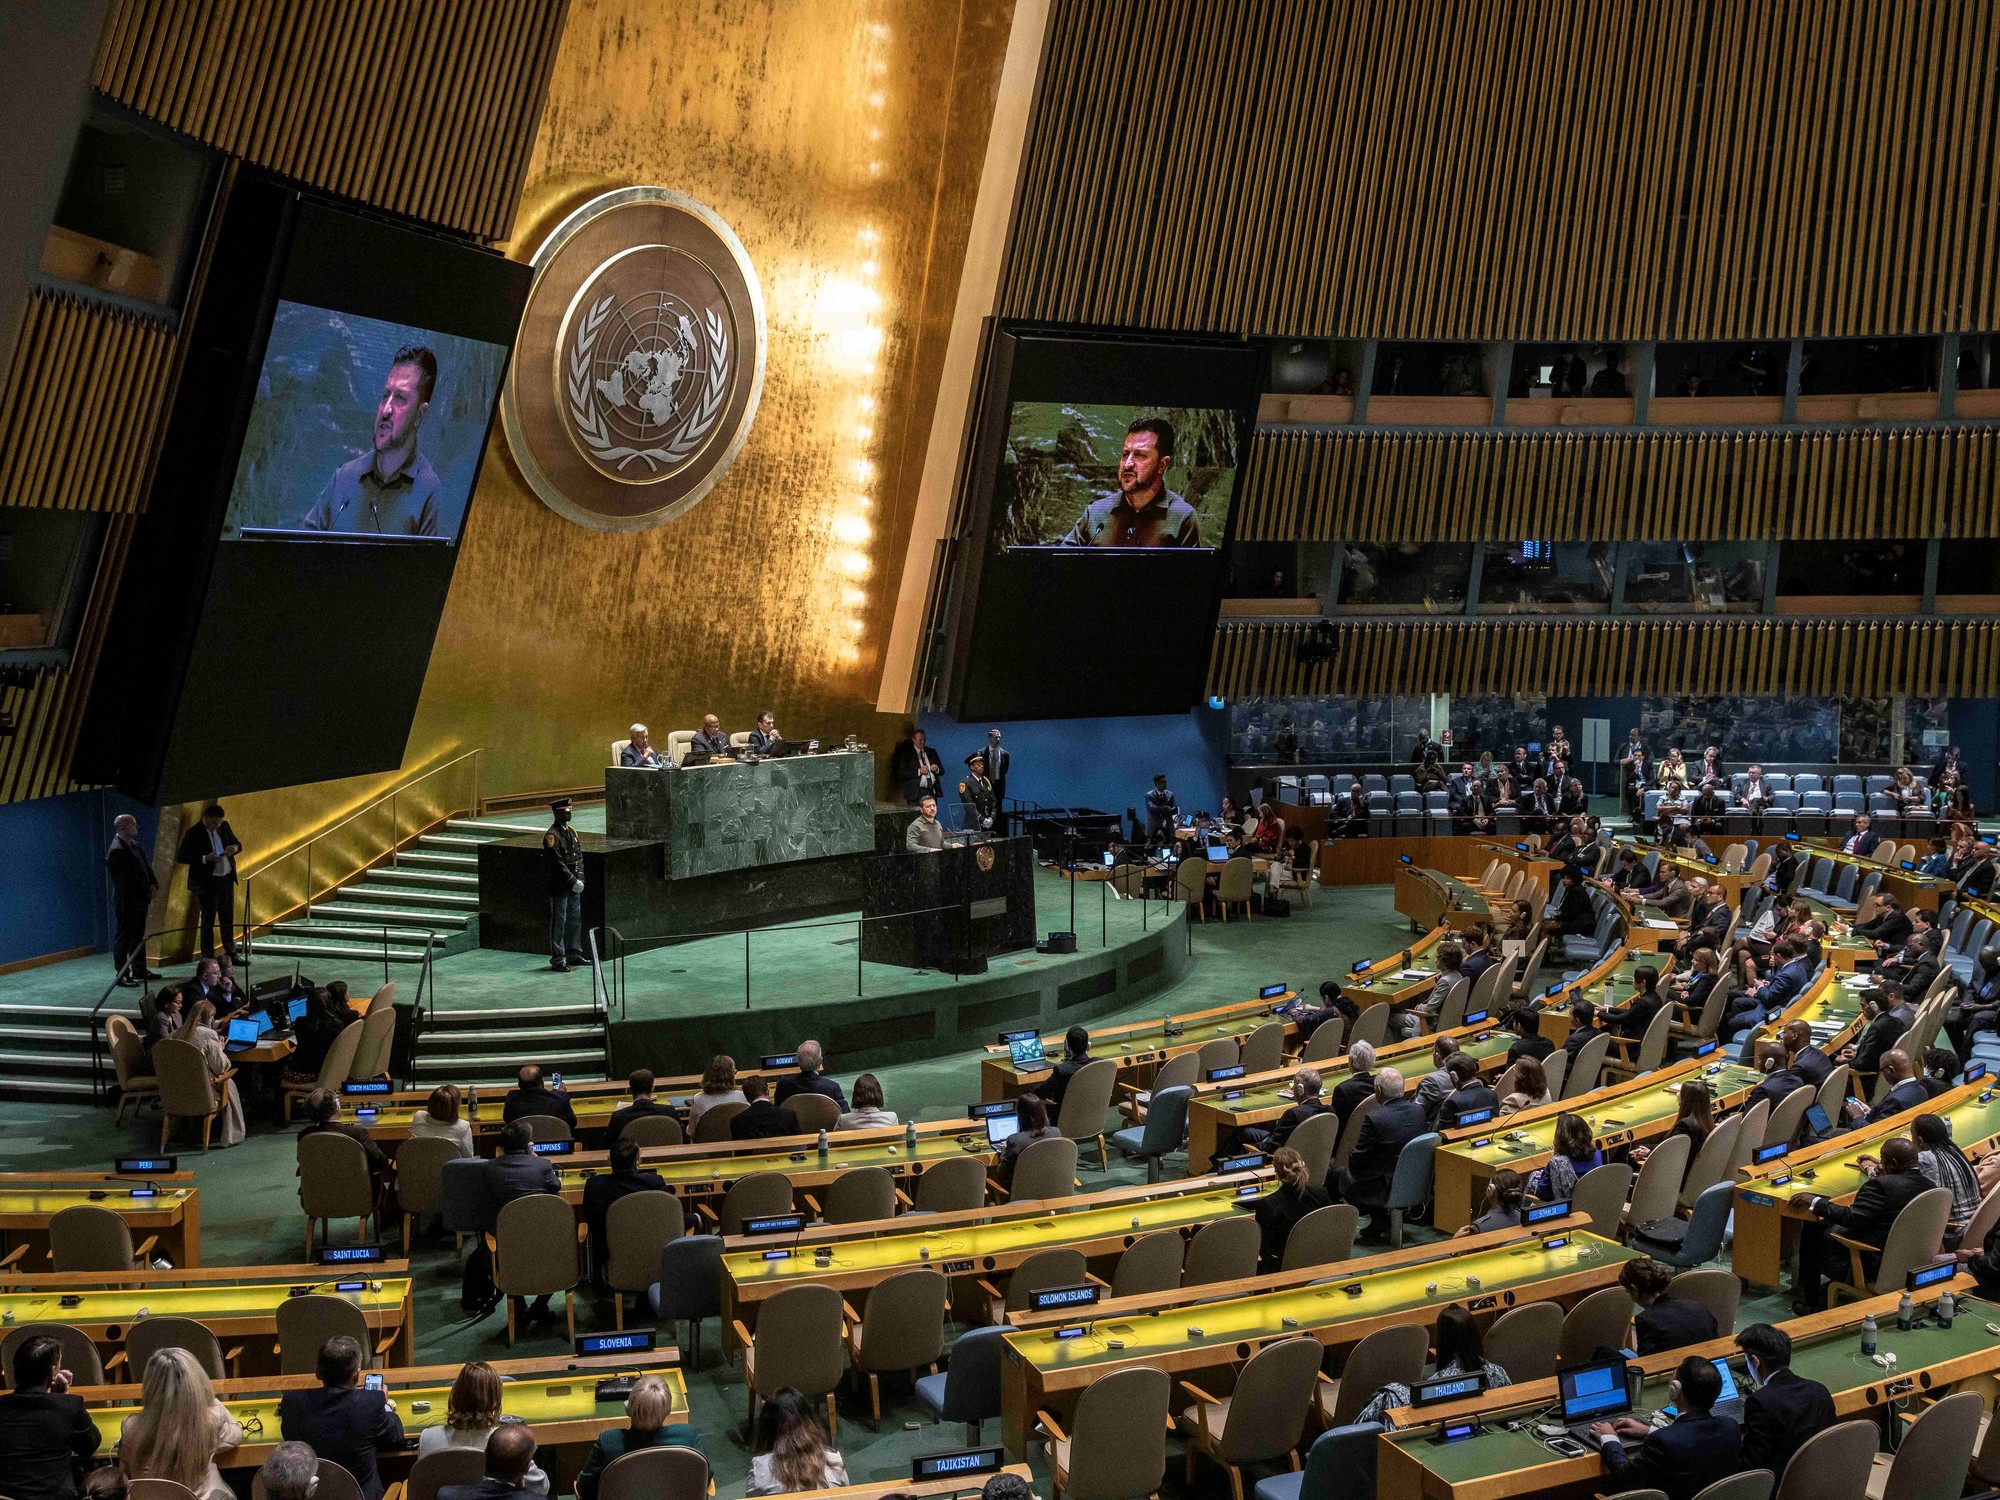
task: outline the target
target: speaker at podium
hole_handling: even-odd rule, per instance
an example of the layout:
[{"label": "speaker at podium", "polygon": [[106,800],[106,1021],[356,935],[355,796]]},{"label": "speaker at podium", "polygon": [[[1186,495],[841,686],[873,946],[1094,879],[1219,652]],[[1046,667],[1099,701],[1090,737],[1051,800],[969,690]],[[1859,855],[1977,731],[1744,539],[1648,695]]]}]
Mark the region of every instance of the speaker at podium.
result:
[{"label": "speaker at podium", "polygon": [[864,927],[860,947],[864,961],[959,974],[984,973],[989,956],[1034,946],[1034,847],[1027,837],[954,839],[939,851],[890,853],[869,862],[863,873]]}]

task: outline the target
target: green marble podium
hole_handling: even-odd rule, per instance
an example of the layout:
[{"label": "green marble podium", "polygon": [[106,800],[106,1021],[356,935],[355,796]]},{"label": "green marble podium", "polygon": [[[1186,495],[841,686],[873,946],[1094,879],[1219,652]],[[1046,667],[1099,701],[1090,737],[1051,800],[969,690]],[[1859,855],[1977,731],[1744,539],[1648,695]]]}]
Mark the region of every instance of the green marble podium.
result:
[{"label": "green marble podium", "polygon": [[725,761],[671,771],[606,767],[606,836],[665,844],[665,876],[675,881],[806,860],[874,852],[874,756],[863,749],[744,763]]}]

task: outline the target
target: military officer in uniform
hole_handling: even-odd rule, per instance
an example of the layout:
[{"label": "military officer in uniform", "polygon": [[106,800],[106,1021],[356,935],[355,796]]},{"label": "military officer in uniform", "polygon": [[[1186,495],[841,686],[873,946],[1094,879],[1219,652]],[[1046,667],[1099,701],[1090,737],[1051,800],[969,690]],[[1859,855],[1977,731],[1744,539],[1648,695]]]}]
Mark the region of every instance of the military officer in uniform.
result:
[{"label": "military officer in uniform", "polygon": [[1118,488],[1100,496],[1088,506],[1062,544],[1070,546],[1111,547],[1191,547],[1200,545],[1198,518],[1193,506],[1166,488],[1165,479],[1173,459],[1177,439],[1172,424],[1160,418],[1143,418],[1132,423],[1126,435],[1118,471]]},{"label": "military officer in uniform", "polygon": [[572,803],[568,796],[551,801],[552,825],[545,833],[543,843],[548,879],[550,966],[554,972],[564,972],[589,960],[582,946],[582,893],[584,886],[584,868],[579,838],[571,825]]},{"label": "military officer in uniform", "polygon": [[967,775],[959,784],[959,793],[967,830],[990,831],[994,828],[997,809],[997,802],[992,785],[986,774],[984,751],[975,751],[966,758]]}]

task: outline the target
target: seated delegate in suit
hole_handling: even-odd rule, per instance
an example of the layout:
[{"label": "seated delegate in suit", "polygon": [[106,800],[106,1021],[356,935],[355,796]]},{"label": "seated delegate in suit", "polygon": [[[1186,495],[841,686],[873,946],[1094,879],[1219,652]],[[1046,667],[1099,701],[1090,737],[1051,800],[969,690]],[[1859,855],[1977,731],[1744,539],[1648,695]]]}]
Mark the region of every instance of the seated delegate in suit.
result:
[{"label": "seated delegate in suit", "polygon": [[620,753],[620,764],[625,767],[653,769],[660,769],[666,766],[666,758],[651,746],[647,725],[635,723],[629,728],[629,742]]},{"label": "seated delegate in suit", "polygon": [[1093,1060],[1089,1054],[1090,1037],[1087,1029],[1079,1025],[1073,1025],[1065,1033],[1064,1057],[1055,1065],[1050,1076],[1039,1084],[1034,1091],[1048,1102],[1052,1113],[1059,1112],[1071,1078]]},{"label": "seated delegate in suit", "polygon": [[641,1375],[634,1383],[625,1408],[630,1427],[608,1427],[600,1432],[576,1479],[577,1500],[596,1500],[598,1485],[605,1468],[619,1457],[654,1446],[686,1446],[705,1452],[705,1444],[699,1430],[687,1423],[669,1421],[672,1411],[672,1398],[660,1375]]},{"label": "seated delegate in suit", "polygon": [[774,1102],[781,1106],[792,1097],[807,1093],[818,1094],[833,1100],[842,1114],[848,1110],[848,1102],[840,1084],[823,1073],[823,1054],[820,1042],[809,1039],[799,1043],[796,1049],[797,1072],[777,1081],[773,1093]]},{"label": "seated delegate in suit", "polygon": [[1286,1145],[1297,1128],[1307,1120],[1329,1110],[1322,1094],[1321,1075],[1317,1069],[1305,1066],[1295,1074],[1290,1089],[1293,1102],[1268,1131],[1254,1128],[1242,1132],[1245,1142],[1260,1150],[1271,1151]]},{"label": "seated delegate in suit", "polygon": [[713,757],[729,755],[732,751],[728,736],[724,731],[717,716],[711,713],[704,716],[700,728],[695,732],[689,745],[689,753],[701,752]]},{"label": "seated delegate in suit", "polygon": [[1642,1357],[1708,1341],[1718,1336],[1716,1317],[1704,1304],[1671,1295],[1669,1288],[1676,1272],[1652,1260],[1648,1255],[1627,1262],[1620,1272],[1618,1284],[1632,1296],[1638,1310],[1634,1318],[1638,1354]]},{"label": "seated delegate in suit", "polygon": [[1974,972],[1969,985],[1945,1017],[1944,1025],[1959,1057],[1969,1057],[1973,1037],[1979,1031],[2000,1031],[2000,947],[1988,945],[1980,950]]},{"label": "seated delegate in suit", "polygon": [[1637,966],[1633,973],[1634,991],[1625,1003],[1613,1009],[1600,1011],[1601,1018],[1614,1035],[1632,1042],[1640,1041],[1665,1001],[1659,990],[1659,971],[1652,964]]},{"label": "seated delegate in suit", "polygon": [[1745,1398],[1742,1426],[1742,1468],[1762,1468],[1781,1476],[1798,1447],[1839,1420],[1828,1387],[1791,1371],[1792,1344],[1789,1334],[1767,1323],[1756,1323],[1736,1334],[1736,1346],[1745,1356],[1752,1388]]},{"label": "seated delegate in suit", "polygon": [[1851,933],[1873,944],[1879,958],[1886,958],[1890,953],[1898,950],[1907,942],[1913,931],[1912,921],[1893,892],[1877,891],[1875,915],[1868,921],[1852,924]]},{"label": "seated delegate in suit", "polygon": [[783,746],[784,742],[777,729],[774,713],[768,710],[760,713],[748,738],[747,747],[752,754],[759,757],[768,757]]},{"label": "seated delegate in suit", "polygon": [[477,1483],[442,1486],[437,1492],[438,1500],[538,1500],[536,1493],[527,1487],[529,1474],[533,1470],[537,1443],[532,1429],[525,1424],[506,1424],[496,1428],[488,1437],[485,1450],[485,1474]]},{"label": "seated delegate in suit", "polygon": [[1375,1081],[1376,1109],[1364,1120],[1348,1165],[1341,1174],[1340,1197],[1365,1212],[1369,1221],[1358,1238],[1363,1242],[1378,1243],[1387,1238],[1389,1223],[1387,1199],[1403,1146],[1428,1130],[1421,1104],[1405,1096],[1403,1075],[1391,1067],[1378,1070]]},{"label": "seated delegate in suit", "polygon": [[1866,1023],[1857,1041],[1841,1051],[1839,1061],[1850,1064],[1867,1091],[1871,1091],[1884,1056],[1915,1022],[1915,1012],[1895,991],[1889,991],[1880,996],[1869,996],[1862,1000],[1861,1014]]},{"label": "seated delegate in suit", "polygon": [[362,1146],[372,1180],[379,1191],[382,1180],[392,1169],[392,1165],[380,1146],[364,1127],[341,1121],[342,1103],[340,1096],[332,1092],[314,1089],[304,1100],[303,1109],[309,1123],[299,1133],[300,1138],[319,1133],[341,1134],[355,1140]]},{"label": "seated delegate in suit", "polygon": [[71,1373],[61,1368],[61,1345],[56,1338],[36,1334],[20,1341],[12,1356],[13,1389],[0,1397],[0,1451],[8,1455],[6,1490],[16,1500],[75,1500],[75,1467],[96,1452],[102,1439],[81,1397],[68,1394]]},{"label": "seated delegate in suit", "polygon": [[1864,1182],[1850,1205],[1840,1205],[1823,1196],[1814,1196],[1805,1206],[1820,1222],[1805,1225],[1801,1233],[1793,1306],[1800,1317],[1823,1310],[1821,1288],[1827,1276],[1844,1277],[1849,1273],[1849,1251],[1832,1238],[1835,1233],[1869,1246],[1877,1253],[1863,1254],[1863,1274],[1873,1277],[1879,1265],[1879,1253],[1899,1211],[1931,1185],[1918,1169],[1918,1150],[1910,1138],[1898,1136],[1884,1142],[1878,1169]]},{"label": "seated delegate in suit", "polygon": [[1291,1231],[1302,1218],[1333,1201],[1326,1187],[1311,1183],[1309,1169],[1298,1153],[1289,1147],[1279,1147],[1272,1156],[1272,1164],[1278,1185],[1274,1192],[1258,1200],[1255,1215],[1260,1231],[1259,1271],[1273,1272],[1279,1269]]},{"label": "seated delegate in suit", "polygon": [[[1606,1487],[1615,1490],[1660,1490],[1671,1500],[1690,1500],[1711,1484],[1737,1472],[1741,1433],[1735,1420],[1713,1414],[1712,1408],[1721,1391],[1721,1376],[1711,1361],[1693,1354],[1682,1361],[1670,1385],[1673,1403],[1680,1409],[1672,1422],[1656,1430],[1639,1417],[1629,1415],[1594,1425],[1591,1430],[1599,1442],[1606,1470]],[[1627,1456],[1621,1438],[1644,1438],[1635,1457]]]},{"label": "seated delegate in suit", "polygon": [[518,1071],[517,1087],[506,1095],[503,1101],[503,1123],[532,1115],[547,1116],[562,1120],[574,1133],[577,1127],[576,1117],[567,1093],[561,1089],[545,1087],[541,1068],[527,1064]]},{"label": "seated delegate in suit", "polygon": [[618,1200],[635,1193],[653,1191],[668,1192],[667,1184],[657,1171],[639,1168],[640,1147],[636,1142],[621,1138],[612,1142],[608,1156],[609,1171],[593,1174],[585,1184],[582,1206],[584,1220],[588,1228],[594,1263],[601,1268],[608,1264],[609,1247],[606,1226],[610,1209]]},{"label": "seated delegate in suit", "polygon": [[1880,837],[1872,828],[1872,818],[1867,812],[1855,814],[1850,835],[1841,844],[1841,852],[1859,857],[1871,857],[1880,842]]},{"label": "seated delegate in suit", "polygon": [[1904,1112],[1924,1108],[1932,1096],[1908,1055],[1899,1048],[1891,1048],[1881,1056],[1880,1077],[1891,1085],[1887,1093],[1872,1106],[1859,1099],[1847,1099],[1844,1104],[1844,1112],[1848,1120],[1859,1129],[1884,1123]]},{"label": "seated delegate in suit", "polygon": [[793,1111],[779,1108],[768,1096],[768,1083],[763,1077],[753,1076],[743,1080],[741,1084],[748,1106],[732,1118],[730,1126],[732,1140],[763,1139],[801,1134],[797,1116]]},{"label": "seated delegate in suit", "polygon": [[320,1458],[339,1463],[358,1481],[364,1500],[380,1500],[385,1489],[376,1460],[377,1451],[397,1451],[405,1446],[405,1433],[393,1404],[383,1391],[365,1389],[363,1382],[363,1358],[360,1344],[353,1337],[338,1335],[326,1340],[318,1350],[315,1372],[320,1384],[317,1389],[289,1391],[279,1400],[278,1415],[285,1440],[306,1442]]}]

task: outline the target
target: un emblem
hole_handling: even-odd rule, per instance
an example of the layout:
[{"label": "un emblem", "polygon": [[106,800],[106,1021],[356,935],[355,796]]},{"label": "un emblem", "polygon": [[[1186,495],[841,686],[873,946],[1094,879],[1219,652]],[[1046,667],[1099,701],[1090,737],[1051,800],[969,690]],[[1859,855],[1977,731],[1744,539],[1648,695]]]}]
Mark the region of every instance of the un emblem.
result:
[{"label": "un emblem", "polygon": [[609,193],[584,205],[554,230],[535,256],[536,274],[502,411],[508,439],[525,478],[550,508],[581,524],[604,530],[641,530],[683,513],[711,489],[740,451],[761,393],[766,329],[761,294],[747,255],[727,226],[708,207],[671,190],[640,186]]}]

